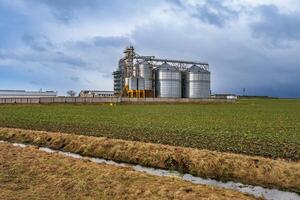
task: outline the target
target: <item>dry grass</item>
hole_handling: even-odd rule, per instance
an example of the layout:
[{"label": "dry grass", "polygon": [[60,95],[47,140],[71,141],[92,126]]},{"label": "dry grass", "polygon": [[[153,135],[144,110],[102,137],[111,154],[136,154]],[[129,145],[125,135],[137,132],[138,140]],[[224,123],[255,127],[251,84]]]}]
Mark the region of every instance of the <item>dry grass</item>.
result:
[{"label": "dry grass", "polygon": [[114,199],[208,199],[223,200],[227,199],[246,200],[250,200],[255,198],[240,193],[228,190],[224,190],[206,186],[196,185],[175,178],[157,177],[133,171],[128,168],[123,168],[101,164],[97,164],[86,161],[68,158],[58,154],[49,154],[40,151],[32,147],[23,149],[19,147],[15,147],[10,144],[0,143],[0,198],[8,200],[17,199]]},{"label": "dry grass", "polygon": [[10,141],[24,143],[28,143],[40,146],[46,146],[55,149],[60,149],[66,151],[77,153],[87,156],[91,156],[147,166],[163,168],[164,169],[175,169],[183,172],[187,172],[197,176],[213,178],[221,180],[230,180],[242,182],[248,184],[258,185],[270,187],[275,187],[291,191],[300,192],[300,162],[290,162],[283,160],[274,160],[261,157],[246,156],[237,154],[214,152],[215,151],[202,150],[164,145],[139,142],[93,137],[59,133],[33,131],[16,129],[0,128],[0,139]]}]

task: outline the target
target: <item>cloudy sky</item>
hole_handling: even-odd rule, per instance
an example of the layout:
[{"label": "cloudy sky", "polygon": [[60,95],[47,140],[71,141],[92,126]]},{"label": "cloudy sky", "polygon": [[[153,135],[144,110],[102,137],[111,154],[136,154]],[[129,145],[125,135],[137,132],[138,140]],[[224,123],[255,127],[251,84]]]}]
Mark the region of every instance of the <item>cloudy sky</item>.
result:
[{"label": "cloudy sky", "polygon": [[212,74],[212,89],[214,93],[234,93],[241,94],[244,87],[248,95],[268,95],[284,97],[300,97],[300,0],[295,0],[0,0],[0,89],[56,90],[63,96],[67,90],[72,89],[78,91],[85,89],[112,90],[112,78],[111,73],[115,69],[125,47],[133,44],[139,54],[167,58],[202,61],[209,62]]}]

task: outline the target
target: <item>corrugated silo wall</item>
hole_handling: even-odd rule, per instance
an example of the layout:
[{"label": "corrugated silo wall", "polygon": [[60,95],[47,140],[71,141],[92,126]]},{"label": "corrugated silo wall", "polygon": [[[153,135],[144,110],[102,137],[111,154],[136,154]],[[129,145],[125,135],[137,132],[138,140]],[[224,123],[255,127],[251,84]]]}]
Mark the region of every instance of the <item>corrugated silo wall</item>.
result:
[{"label": "corrugated silo wall", "polygon": [[186,94],[186,80],[187,72],[185,71],[180,72],[182,73],[182,98],[186,98],[187,97]]}]

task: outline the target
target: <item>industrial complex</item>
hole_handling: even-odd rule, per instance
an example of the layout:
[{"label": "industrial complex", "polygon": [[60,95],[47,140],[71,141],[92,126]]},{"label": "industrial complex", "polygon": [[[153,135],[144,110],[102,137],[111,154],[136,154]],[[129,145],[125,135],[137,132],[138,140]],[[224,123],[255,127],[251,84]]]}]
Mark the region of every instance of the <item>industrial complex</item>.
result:
[{"label": "industrial complex", "polygon": [[154,56],[143,56],[136,53],[134,47],[130,46],[125,49],[124,53],[124,57],[119,60],[117,69],[112,73],[114,80],[113,84],[114,91],[86,90],[82,90],[77,97],[69,95],[69,97],[57,96],[57,92],[51,91],[36,91],[14,90],[0,90],[0,99],[2,103],[74,103],[78,103],[123,102],[184,102],[207,101],[219,99],[237,99],[222,95],[211,95],[211,74],[209,70],[209,64],[205,62],[200,62],[158,58]]},{"label": "industrial complex", "polygon": [[134,47],[131,46],[126,48],[124,52],[125,56],[119,60],[119,65],[117,70],[113,72],[114,80],[114,91],[116,96],[125,97],[145,98],[146,97],[171,98],[209,98],[211,94],[211,86],[209,64],[204,62],[198,62],[156,58],[153,56],[142,56],[136,53]]}]

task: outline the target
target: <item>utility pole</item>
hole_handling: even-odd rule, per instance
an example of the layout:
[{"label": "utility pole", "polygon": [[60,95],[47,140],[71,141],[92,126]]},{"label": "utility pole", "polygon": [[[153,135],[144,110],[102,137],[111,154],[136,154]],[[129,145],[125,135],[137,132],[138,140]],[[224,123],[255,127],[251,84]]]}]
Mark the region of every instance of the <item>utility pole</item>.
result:
[{"label": "utility pole", "polygon": [[243,88],[243,96],[247,95],[246,94],[246,88]]}]

